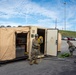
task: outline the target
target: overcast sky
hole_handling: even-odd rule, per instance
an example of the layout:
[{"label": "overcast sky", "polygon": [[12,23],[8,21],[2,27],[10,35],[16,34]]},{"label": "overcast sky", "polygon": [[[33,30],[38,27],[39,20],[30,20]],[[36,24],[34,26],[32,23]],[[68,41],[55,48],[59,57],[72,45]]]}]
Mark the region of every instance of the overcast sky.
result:
[{"label": "overcast sky", "polygon": [[[66,17],[66,28],[68,30],[76,30],[76,24],[75,26],[76,22],[76,0],[0,0],[0,25],[5,25],[5,26],[9,25],[14,26],[23,25],[21,26],[29,25],[38,26],[38,25],[43,27],[54,28],[55,28],[55,25],[57,25],[57,28],[60,29],[65,29],[65,19],[64,21],[65,17]],[[65,8],[66,10],[66,16],[65,15]],[[64,2],[66,2],[66,5],[64,5]]]}]

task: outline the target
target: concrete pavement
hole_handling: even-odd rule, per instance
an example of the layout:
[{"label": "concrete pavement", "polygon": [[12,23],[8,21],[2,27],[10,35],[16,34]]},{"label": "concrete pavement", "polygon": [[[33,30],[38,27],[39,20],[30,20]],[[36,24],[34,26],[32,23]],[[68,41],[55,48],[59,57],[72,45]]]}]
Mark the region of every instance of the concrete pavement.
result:
[{"label": "concrete pavement", "polygon": [[[53,57],[43,58],[41,62],[37,65],[35,64],[31,66],[29,65],[29,61],[25,60],[11,63],[3,65],[0,67],[0,75],[76,75],[76,63],[74,63],[74,60],[76,60],[76,56],[68,58],[63,58]],[[62,44],[62,51],[60,52],[66,52],[68,50],[67,45],[65,41],[63,41]],[[74,43],[76,43],[75,41]]]}]

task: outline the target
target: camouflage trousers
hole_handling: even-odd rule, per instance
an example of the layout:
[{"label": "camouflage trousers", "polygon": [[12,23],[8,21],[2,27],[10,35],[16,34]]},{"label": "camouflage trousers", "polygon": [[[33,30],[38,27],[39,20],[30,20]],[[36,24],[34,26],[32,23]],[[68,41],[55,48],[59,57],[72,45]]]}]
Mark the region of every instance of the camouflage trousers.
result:
[{"label": "camouflage trousers", "polygon": [[38,55],[40,54],[39,49],[32,49],[31,56],[31,57],[30,61],[37,60]]},{"label": "camouflage trousers", "polygon": [[72,55],[73,55],[73,51],[75,51],[76,47],[71,46],[70,45],[69,50],[71,54]]}]

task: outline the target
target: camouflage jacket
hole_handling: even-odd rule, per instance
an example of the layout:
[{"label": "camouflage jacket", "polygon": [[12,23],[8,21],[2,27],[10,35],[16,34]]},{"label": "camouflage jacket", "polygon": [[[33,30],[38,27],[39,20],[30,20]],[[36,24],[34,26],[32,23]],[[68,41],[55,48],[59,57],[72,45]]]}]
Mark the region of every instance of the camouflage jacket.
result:
[{"label": "camouflage jacket", "polygon": [[39,45],[38,40],[34,39],[33,38],[32,44],[32,48],[37,49],[40,47],[40,43]]}]

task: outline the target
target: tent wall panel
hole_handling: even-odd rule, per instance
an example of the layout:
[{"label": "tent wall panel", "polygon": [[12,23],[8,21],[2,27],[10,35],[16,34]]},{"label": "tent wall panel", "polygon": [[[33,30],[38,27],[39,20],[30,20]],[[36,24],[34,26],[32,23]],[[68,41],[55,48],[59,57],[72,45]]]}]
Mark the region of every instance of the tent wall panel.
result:
[{"label": "tent wall panel", "polygon": [[15,46],[14,37],[15,39],[14,31],[13,30],[5,29],[1,29],[1,42],[0,40],[1,46],[0,56],[1,54],[0,59],[1,60],[8,60],[16,58],[15,57],[15,48],[14,44]]},{"label": "tent wall panel", "polygon": [[15,33],[28,33],[29,31],[29,27],[20,27],[16,28],[0,28],[0,58],[1,62],[3,60],[9,60],[17,58],[16,57],[16,50],[15,45],[16,47],[15,41],[15,37],[16,39]]}]

